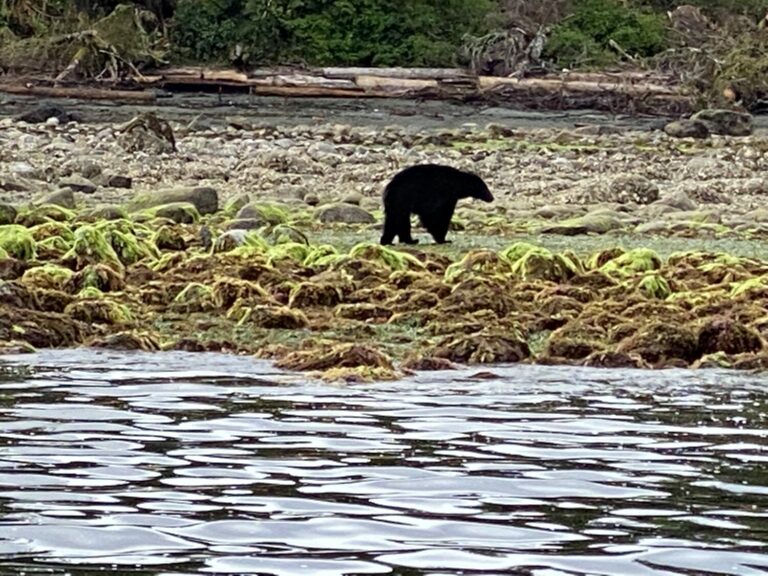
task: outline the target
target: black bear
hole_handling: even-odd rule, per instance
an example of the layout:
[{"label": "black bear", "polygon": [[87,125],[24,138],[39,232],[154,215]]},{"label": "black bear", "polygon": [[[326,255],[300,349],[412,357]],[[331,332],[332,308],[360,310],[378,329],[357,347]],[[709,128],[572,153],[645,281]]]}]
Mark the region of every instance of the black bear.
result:
[{"label": "black bear", "polygon": [[407,168],[396,174],[386,187],[383,194],[385,217],[381,245],[390,245],[397,235],[400,243],[415,244],[419,242],[411,237],[411,214],[417,214],[421,223],[432,236],[437,243],[445,243],[447,233],[456,204],[459,199],[470,197],[489,202],[493,201],[493,196],[484,182],[479,176],[447,166],[432,164],[423,164]]}]

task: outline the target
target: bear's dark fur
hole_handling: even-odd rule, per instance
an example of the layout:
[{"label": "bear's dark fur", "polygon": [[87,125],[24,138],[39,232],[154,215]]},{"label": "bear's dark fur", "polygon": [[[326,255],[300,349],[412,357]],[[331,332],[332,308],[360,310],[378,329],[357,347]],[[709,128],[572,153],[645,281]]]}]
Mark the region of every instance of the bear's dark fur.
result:
[{"label": "bear's dark fur", "polygon": [[470,197],[489,202],[493,201],[493,196],[484,182],[479,176],[447,166],[432,164],[424,164],[407,168],[396,174],[386,187],[383,194],[385,218],[381,244],[385,245],[392,244],[396,235],[400,243],[415,244],[419,242],[411,237],[411,214],[417,214],[421,223],[432,236],[437,243],[445,243],[447,233],[456,204],[459,199]]}]

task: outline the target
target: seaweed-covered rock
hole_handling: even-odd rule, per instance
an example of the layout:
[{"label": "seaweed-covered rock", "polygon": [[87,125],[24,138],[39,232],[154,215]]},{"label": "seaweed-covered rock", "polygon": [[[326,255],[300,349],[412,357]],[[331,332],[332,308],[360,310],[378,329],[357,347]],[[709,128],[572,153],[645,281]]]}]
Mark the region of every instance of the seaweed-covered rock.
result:
[{"label": "seaweed-covered rock", "polygon": [[26,227],[14,224],[8,224],[10,225],[0,226],[0,250],[4,251],[7,255],[22,260],[33,260],[36,256],[36,243],[32,234]]},{"label": "seaweed-covered rock", "polygon": [[530,357],[530,349],[522,334],[514,331],[504,332],[487,331],[469,335],[449,336],[441,342],[431,351],[431,355],[447,359],[454,362],[474,364],[481,363],[515,363]]},{"label": "seaweed-covered rock", "polygon": [[753,120],[751,114],[734,110],[720,109],[705,109],[695,113],[691,118],[692,121],[704,123],[709,131],[713,134],[735,136],[747,136],[753,133]]},{"label": "seaweed-covered rock", "polygon": [[708,320],[700,329],[698,335],[698,345],[704,355],[722,351],[727,354],[737,354],[760,351],[764,345],[759,333],[755,330],[739,322],[727,317],[716,317]]},{"label": "seaweed-covered rock", "polygon": [[387,307],[372,303],[366,303],[362,302],[358,303],[341,304],[336,307],[334,312],[335,316],[342,318],[364,321],[375,321],[384,322],[392,316],[393,312]]},{"label": "seaweed-covered rock", "polygon": [[310,325],[307,318],[302,311],[282,306],[266,305],[257,305],[252,307],[244,308],[242,316],[240,320],[241,324],[247,323],[261,328],[272,329],[287,329],[292,330],[305,328]]},{"label": "seaweed-covered rock", "polygon": [[71,278],[74,274],[70,269],[51,263],[42,266],[38,266],[28,269],[21,278],[21,282],[27,286],[51,289],[63,290]]},{"label": "seaweed-covered rock", "polygon": [[288,305],[292,308],[305,308],[317,306],[329,307],[333,307],[343,301],[343,293],[341,287],[333,283],[327,282],[302,282],[293,288],[290,293]]},{"label": "seaweed-covered rock", "polygon": [[329,347],[323,346],[306,350],[300,350],[290,353],[279,359],[276,363],[277,367],[293,370],[303,371],[318,370],[326,370],[334,368],[355,368],[359,367],[380,368],[393,370],[392,360],[387,355],[369,346],[349,343]]},{"label": "seaweed-covered rock", "polygon": [[128,307],[113,300],[108,298],[99,298],[97,299],[82,299],[72,302],[65,308],[64,313],[79,321],[89,324],[124,324],[132,321],[132,315]]},{"label": "seaweed-covered rock", "polygon": [[458,366],[446,358],[442,358],[430,356],[416,356],[405,359],[400,366],[403,370],[424,371],[454,370],[458,368]]},{"label": "seaweed-covered rock", "polygon": [[128,205],[128,209],[134,212],[169,204],[192,204],[200,215],[215,213],[219,206],[219,198],[218,191],[211,187],[177,187],[168,189],[163,189],[142,194],[132,200]]},{"label": "seaweed-covered rock", "polygon": [[375,222],[375,218],[371,213],[364,209],[354,205],[343,203],[338,203],[334,204],[330,204],[317,208],[314,218],[323,223],[367,224],[371,224]]},{"label": "seaweed-covered rock", "polygon": [[622,340],[615,350],[621,353],[636,354],[652,365],[658,365],[663,364],[667,361],[677,359],[689,364],[701,356],[698,339],[693,329],[683,325],[658,320],[653,321],[639,329],[636,333]]},{"label": "seaweed-covered rock", "polygon": [[664,127],[664,132],[671,137],[676,138],[689,138],[702,139],[706,138],[710,135],[710,131],[706,123],[699,120],[689,119],[682,119],[667,123]]},{"label": "seaweed-covered rock", "polygon": [[91,347],[102,348],[114,350],[137,351],[144,351],[151,352],[160,350],[161,346],[157,337],[151,333],[130,331],[122,331],[112,334],[95,337],[87,341],[87,345]]},{"label": "seaweed-covered rock", "polygon": [[2,226],[14,223],[18,212],[15,207],[11,205],[6,203],[0,202],[0,226]]}]

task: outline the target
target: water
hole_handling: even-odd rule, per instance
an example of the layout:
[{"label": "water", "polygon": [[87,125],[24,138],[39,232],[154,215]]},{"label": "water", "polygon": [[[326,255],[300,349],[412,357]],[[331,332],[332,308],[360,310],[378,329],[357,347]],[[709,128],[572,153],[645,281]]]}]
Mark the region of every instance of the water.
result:
[{"label": "water", "polygon": [[151,574],[174,576],[191,574],[342,575],[371,574],[492,574],[665,576],[687,574],[759,575],[768,573],[768,444],[766,440],[766,375],[720,371],[641,371],[512,366],[418,375],[402,382],[336,387],[278,371],[261,361],[213,354],[128,354],[79,350],[6,357],[0,370],[0,574]]}]

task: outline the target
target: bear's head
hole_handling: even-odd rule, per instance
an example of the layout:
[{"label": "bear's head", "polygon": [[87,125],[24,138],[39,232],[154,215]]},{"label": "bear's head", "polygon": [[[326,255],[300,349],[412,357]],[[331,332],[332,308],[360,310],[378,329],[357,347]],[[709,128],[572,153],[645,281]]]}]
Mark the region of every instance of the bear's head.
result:
[{"label": "bear's head", "polygon": [[491,202],[495,199],[486,184],[481,177],[471,173],[466,173],[467,177],[467,185],[466,190],[467,196],[473,198],[487,202]]}]

